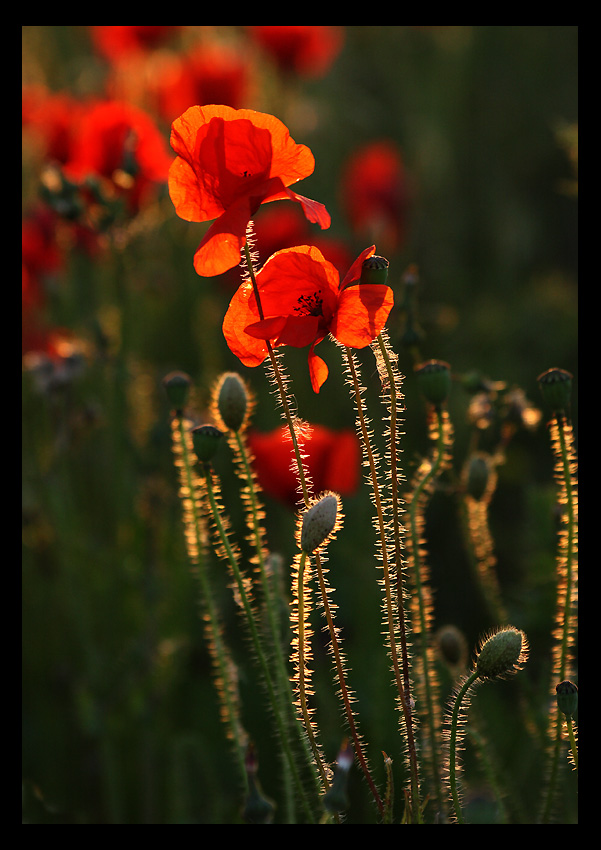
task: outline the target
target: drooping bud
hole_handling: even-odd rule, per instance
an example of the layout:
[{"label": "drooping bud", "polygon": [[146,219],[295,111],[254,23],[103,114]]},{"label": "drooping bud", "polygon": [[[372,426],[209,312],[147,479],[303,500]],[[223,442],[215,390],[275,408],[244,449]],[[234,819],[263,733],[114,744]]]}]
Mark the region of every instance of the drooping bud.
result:
[{"label": "drooping bud", "polygon": [[360,280],[360,285],[386,284],[388,276],[389,262],[385,257],[374,255],[363,261]]},{"label": "drooping bud", "polygon": [[191,431],[194,450],[198,459],[201,463],[206,464],[210,462],[214,456],[219,446],[220,441],[224,433],[214,426],[209,424],[196,427]]},{"label": "drooping bud", "polygon": [[184,407],[188,398],[191,385],[191,378],[184,372],[175,371],[170,373],[163,378],[163,385],[170,403],[177,411],[181,411]]},{"label": "drooping bud", "polygon": [[578,690],[577,686],[568,680],[556,684],[557,704],[558,708],[565,716],[569,718],[573,717],[577,710],[578,706]]},{"label": "drooping bud", "polygon": [[325,493],[302,515],[302,524],[300,536],[300,549],[309,555],[326,543],[337,528],[341,519],[339,515],[339,498],[337,494],[331,493]]},{"label": "drooping bud", "polygon": [[566,412],[569,410],[573,375],[565,370],[557,368],[552,368],[539,375],[537,380],[545,401],[554,412]]},{"label": "drooping bud", "polygon": [[438,407],[447,401],[451,386],[451,369],[448,363],[440,360],[436,360],[432,359],[416,366],[415,371],[419,388],[424,397],[432,404]]},{"label": "drooping bud", "polygon": [[232,431],[237,432],[241,429],[245,422],[249,404],[249,394],[244,381],[238,373],[232,372],[222,374],[214,391],[215,404],[219,415],[225,427]]},{"label": "drooping bud", "polygon": [[493,633],[482,641],[481,647],[477,655],[475,668],[479,677],[483,679],[493,679],[508,676],[518,671],[527,660],[528,646],[526,635],[521,630],[508,626]]}]

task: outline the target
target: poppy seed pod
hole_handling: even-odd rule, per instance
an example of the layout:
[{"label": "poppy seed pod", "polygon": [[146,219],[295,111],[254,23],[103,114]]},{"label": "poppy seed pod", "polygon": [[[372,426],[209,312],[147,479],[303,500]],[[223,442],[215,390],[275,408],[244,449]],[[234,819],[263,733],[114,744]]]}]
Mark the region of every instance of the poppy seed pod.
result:
[{"label": "poppy seed pod", "polygon": [[527,659],[528,646],[526,636],[521,630],[509,626],[498,631],[485,638],[477,655],[475,669],[480,679],[492,679],[506,676],[518,671]]},{"label": "poppy seed pod", "polygon": [[550,406],[553,411],[561,411],[565,412],[569,409],[570,402],[573,376],[568,371],[557,368],[551,368],[540,375],[537,379],[545,402]]},{"label": "poppy seed pod", "polygon": [[447,400],[450,391],[451,383],[451,370],[449,364],[443,361],[437,360],[429,360],[415,367],[415,371],[420,391],[426,399],[426,400],[438,407]]},{"label": "poppy seed pod", "polygon": [[248,408],[248,392],[243,380],[237,373],[232,372],[222,375],[215,392],[217,408],[224,425],[231,431],[238,432],[245,422]]},{"label": "poppy seed pod", "polygon": [[302,516],[302,524],[300,536],[300,546],[303,552],[311,554],[325,543],[330,537],[337,527],[339,519],[338,515],[339,499],[337,495],[332,493],[327,493],[317,500]]},{"label": "poppy seed pod", "polygon": [[210,462],[214,456],[218,448],[220,440],[223,434],[219,429],[212,425],[201,425],[191,430],[194,450],[199,461],[205,464]]},{"label": "poppy seed pod", "polygon": [[578,706],[578,687],[570,681],[567,680],[556,684],[557,703],[558,709],[567,717],[571,717],[576,713]]},{"label": "poppy seed pod", "polygon": [[363,261],[360,280],[361,285],[367,285],[378,284],[385,285],[387,282],[389,262],[385,257],[374,255]]},{"label": "poppy seed pod", "polygon": [[163,378],[163,385],[170,403],[177,411],[182,410],[186,403],[188,398],[191,385],[191,379],[185,372],[171,372]]}]

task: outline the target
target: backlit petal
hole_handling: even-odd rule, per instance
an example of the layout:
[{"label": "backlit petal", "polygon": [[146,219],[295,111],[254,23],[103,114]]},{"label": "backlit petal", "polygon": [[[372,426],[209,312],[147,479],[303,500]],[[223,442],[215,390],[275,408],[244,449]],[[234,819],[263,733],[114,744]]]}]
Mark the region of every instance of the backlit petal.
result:
[{"label": "backlit petal", "polygon": [[349,286],[340,293],[339,308],[330,328],[332,335],[341,343],[352,348],[362,348],[370,344],[380,333],[386,322],[394,301],[392,288],[382,285]]}]

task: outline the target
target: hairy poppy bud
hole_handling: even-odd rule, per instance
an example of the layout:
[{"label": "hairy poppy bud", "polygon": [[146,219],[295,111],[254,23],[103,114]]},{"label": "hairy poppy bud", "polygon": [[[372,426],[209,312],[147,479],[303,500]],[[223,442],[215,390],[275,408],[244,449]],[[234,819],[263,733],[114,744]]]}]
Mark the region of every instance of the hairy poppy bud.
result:
[{"label": "hairy poppy bud", "polygon": [[476,661],[476,672],[481,679],[492,679],[506,676],[516,672],[525,662],[527,658],[528,646],[525,634],[516,628],[510,626],[493,633],[482,642]]},{"label": "hairy poppy bud", "polygon": [[186,373],[180,372],[171,372],[163,378],[163,385],[170,403],[176,410],[181,411],[186,404],[189,394],[191,383],[191,379]]},{"label": "hairy poppy bud", "polygon": [[302,524],[300,538],[300,546],[303,552],[309,554],[313,552],[325,543],[336,529],[339,521],[339,498],[336,494],[328,493],[319,498],[302,516]]},{"label": "hairy poppy bud", "polygon": [[466,491],[475,501],[480,501],[487,491],[487,488],[491,479],[491,474],[493,471],[490,457],[482,453],[474,453],[468,461],[465,472],[465,483]]},{"label": "hairy poppy bud", "polygon": [[224,425],[230,430],[235,432],[239,431],[245,421],[248,407],[248,393],[245,383],[239,374],[232,372],[221,375],[214,393],[218,412]]},{"label": "hairy poppy bud", "polygon": [[386,284],[388,275],[389,261],[385,258],[377,255],[373,255],[363,261],[360,280],[360,285],[369,284]]},{"label": "hairy poppy bud", "polygon": [[551,407],[553,411],[567,411],[569,407],[571,394],[573,376],[568,371],[557,368],[551,368],[538,376],[538,382],[545,402]]},{"label": "hairy poppy bud", "polygon": [[451,383],[451,370],[449,364],[443,361],[437,360],[429,360],[415,367],[415,371],[420,390],[427,401],[438,407],[447,400],[450,391]]},{"label": "hairy poppy bud", "polygon": [[214,426],[210,425],[201,425],[191,430],[194,450],[200,463],[207,463],[211,461],[217,451],[221,437],[224,433]]},{"label": "hairy poppy bud", "polygon": [[578,706],[578,687],[570,681],[567,680],[556,684],[557,703],[559,710],[567,717],[571,717],[576,713]]}]

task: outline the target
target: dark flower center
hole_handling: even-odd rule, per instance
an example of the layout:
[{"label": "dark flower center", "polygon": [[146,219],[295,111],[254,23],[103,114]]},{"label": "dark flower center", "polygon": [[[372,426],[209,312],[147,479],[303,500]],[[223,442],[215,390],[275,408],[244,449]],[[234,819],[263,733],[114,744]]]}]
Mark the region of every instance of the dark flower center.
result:
[{"label": "dark flower center", "polygon": [[322,305],[321,290],[308,295],[301,295],[297,300],[298,305],[292,309],[300,315],[323,316]]}]

